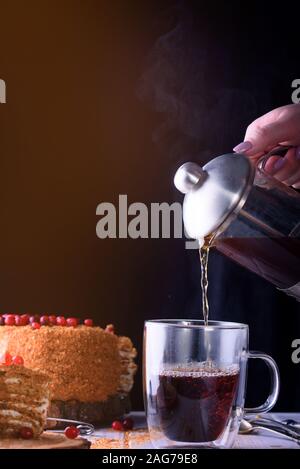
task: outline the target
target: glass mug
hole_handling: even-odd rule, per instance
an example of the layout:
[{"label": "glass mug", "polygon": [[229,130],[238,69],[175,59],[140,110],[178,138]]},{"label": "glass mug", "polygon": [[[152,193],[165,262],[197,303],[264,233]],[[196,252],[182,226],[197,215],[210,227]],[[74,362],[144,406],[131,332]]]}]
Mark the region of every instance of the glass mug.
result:
[{"label": "glass mug", "polygon": [[[145,322],[143,372],[144,397],[147,420],[152,445],[156,448],[231,448],[237,435],[241,420],[246,413],[260,413],[269,411],[276,403],[279,391],[279,373],[275,361],[264,353],[248,351],[248,326],[244,324],[225,322],[210,321],[207,327],[201,320],[151,320]],[[247,368],[248,358],[261,358],[268,366],[271,378],[271,392],[265,403],[256,408],[244,409]]]}]

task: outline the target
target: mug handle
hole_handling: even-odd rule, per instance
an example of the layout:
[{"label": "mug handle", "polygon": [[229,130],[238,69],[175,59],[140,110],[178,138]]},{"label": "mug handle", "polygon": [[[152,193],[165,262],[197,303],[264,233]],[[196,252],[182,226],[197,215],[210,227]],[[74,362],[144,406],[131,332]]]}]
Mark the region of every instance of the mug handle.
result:
[{"label": "mug handle", "polygon": [[270,373],[271,381],[271,388],[270,393],[265,403],[257,407],[251,408],[245,408],[245,413],[263,413],[267,412],[273,408],[277,401],[279,393],[280,385],[280,379],[279,370],[277,365],[274,359],[270,356],[261,352],[254,351],[256,352],[249,352],[248,358],[261,359],[267,364]]}]

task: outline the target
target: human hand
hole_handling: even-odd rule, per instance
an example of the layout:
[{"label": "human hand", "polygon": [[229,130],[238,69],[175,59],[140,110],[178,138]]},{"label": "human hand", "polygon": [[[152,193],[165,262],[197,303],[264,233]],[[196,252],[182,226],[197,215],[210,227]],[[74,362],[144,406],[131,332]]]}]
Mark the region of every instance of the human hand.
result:
[{"label": "human hand", "polygon": [[288,145],[294,147],[287,151],[286,155],[282,157],[275,155],[270,157],[265,164],[265,170],[284,183],[300,190],[300,104],[292,104],[275,109],[253,121],[247,128],[244,141],[232,149],[236,152],[244,154],[256,162],[265,154],[280,145],[284,146]]}]

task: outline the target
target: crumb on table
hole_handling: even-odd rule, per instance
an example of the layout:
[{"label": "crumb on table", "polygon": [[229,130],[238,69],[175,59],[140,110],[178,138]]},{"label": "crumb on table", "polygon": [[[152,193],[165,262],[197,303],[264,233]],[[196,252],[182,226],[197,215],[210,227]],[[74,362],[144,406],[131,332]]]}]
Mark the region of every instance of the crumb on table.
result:
[{"label": "crumb on table", "polygon": [[95,439],[92,443],[91,449],[129,449],[136,445],[150,444],[150,438],[149,434],[147,430],[142,428],[134,431],[130,431],[124,432],[122,438],[116,438],[104,437]]}]

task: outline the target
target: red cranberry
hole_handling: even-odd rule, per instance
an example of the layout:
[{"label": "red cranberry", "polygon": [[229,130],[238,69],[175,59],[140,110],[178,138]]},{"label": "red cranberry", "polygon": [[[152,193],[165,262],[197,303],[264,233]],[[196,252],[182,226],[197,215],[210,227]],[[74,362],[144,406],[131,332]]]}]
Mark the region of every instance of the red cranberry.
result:
[{"label": "red cranberry", "polygon": [[39,322],[33,322],[31,323],[32,329],[40,329],[41,325]]},{"label": "red cranberry", "polygon": [[67,321],[67,326],[69,326],[76,327],[78,323],[76,318],[67,318],[66,323]]},{"label": "red cranberry", "polygon": [[20,434],[21,438],[26,439],[32,439],[33,437],[33,432],[31,428],[27,427],[22,427],[20,430]]},{"label": "red cranberry", "polygon": [[117,431],[123,431],[124,429],[123,424],[120,420],[116,420],[112,422],[112,428]]},{"label": "red cranberry", "polygon": [[49,317],[45,315],[44,315],[40,317],[40,323],[42,326],[46,326],[49,325]]},{"label": "red cranberry", "polygon": [[114,331],[114,326],[111,324],[110,324],[106,326],[105,330],[106,332],[114,334],[115,330]]},{"label": "red cranberry", "polygon": [[10,326],[15,325],[15,315],[10,314],[5,316],[5,325],[9,325]]},{"label": "red cranberry", "polygon": [[26,320],[27,319],[22,316],[16,315],[15,318],[15,325],[18,326],[25,326],[27,324]]},{"label": "red cranberry", "polygon": [[5,324],[5,318],[2,316],[0,316],[0,326]]},{"label": "red cranberry", "polygon": [[84,325],[88,327],[92,327],[93,325],[93,320],[91,319],[85,319],[84,321]]},{"label": "red cranberry", "polygon": [[56,322],[58,326],[65,326],[67,325],[67,321],[66,321],[65,317],[61,316],[59,316],[56,318]]},{"label": "red cranberry", "polygon": [[132,418],[128,417],[124,419],[122,423],[123,425],[124,430],[132,430],[134,426],[134,422]]},{"label": "red cranberry", "polygon": [[32,315],[33,316],[30,316],[29,321],[32,325],[33,322],[39,322],[40,320],[40,316],[38,315]]},{"label": "red cranberry", "polygon": [[70,439],[75,439],[79,435],[79,431],[77,427],[73,426],[69,426],[65,428],[64,432],[66,437]]},{"label": "red cranberry", "polygon": [[17,326],[21,326],[22,324],[22,320],[20,316],[18,315],[16,315],[15,318],[15,325]]},{"label": "red cranberry", "polygon": [[49,324],[52,326],[57,324],[57,320],[56,316],[52,315],[50,315],[49,318]]},{"label": "red cranberry", "polygon": [[23,323],[22,325],[27,325],[29,322],[30,316],[27,314],[23,314],[22,316],[21,314],[21,319]]},{"label": "red cranberry", "polygon": [[20,356],[14,356],[13,358],[12,356],[12,361],[14,365],[24,365],[24,361],[22,357]]},{"label": "red cranberry", "polygon": [[12,363],[12,357],[9,352],[7,352],[3,354],[1,358],[0,356],[0,362],[3,366],[4,365],[10,366]]}]

